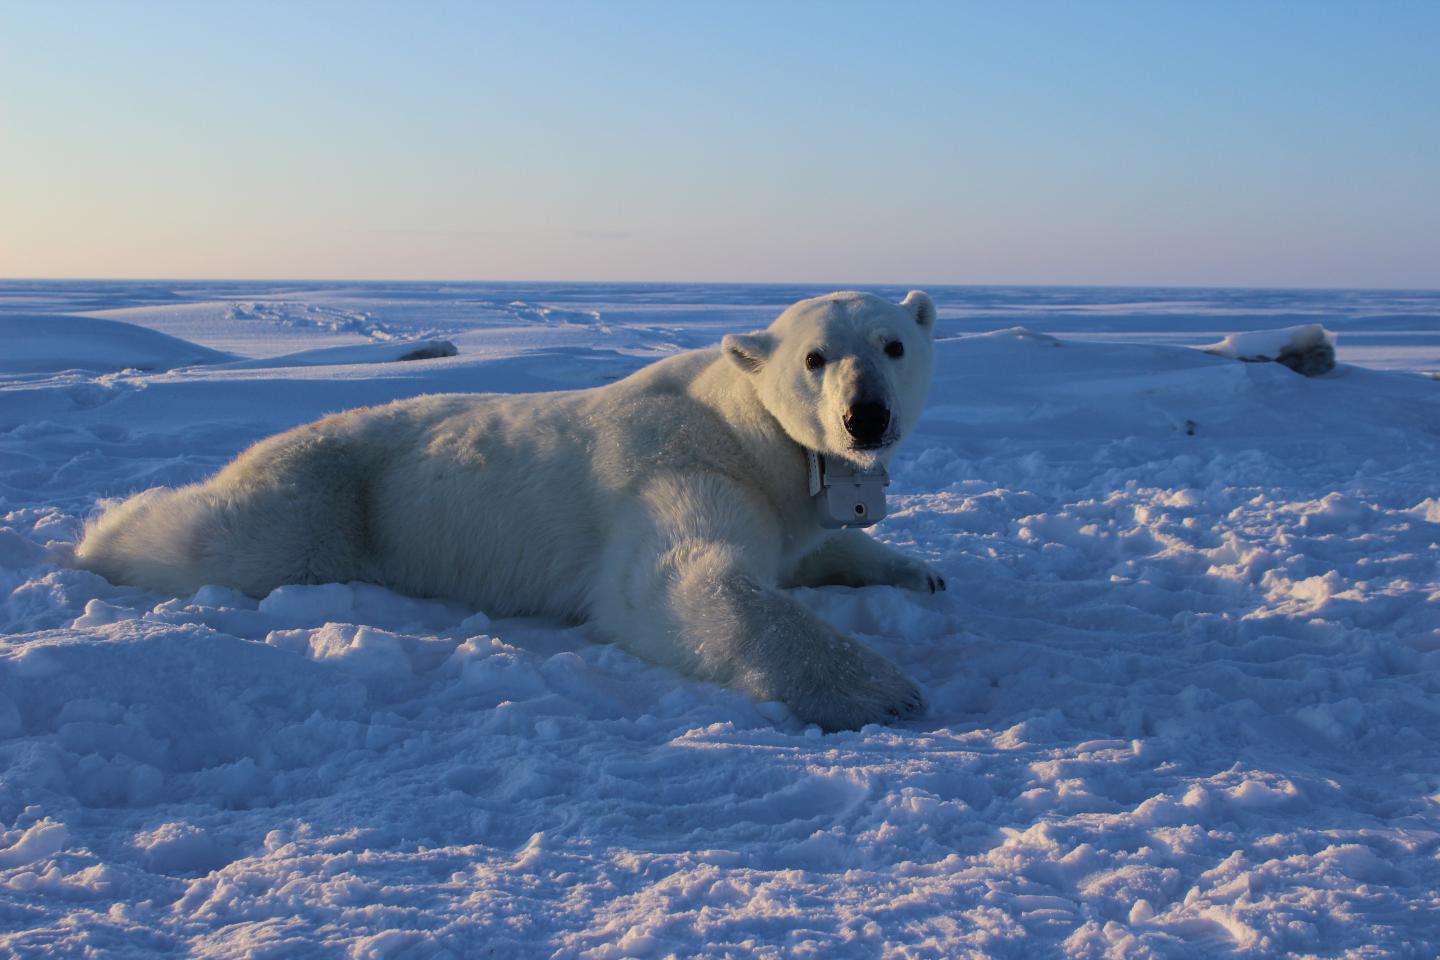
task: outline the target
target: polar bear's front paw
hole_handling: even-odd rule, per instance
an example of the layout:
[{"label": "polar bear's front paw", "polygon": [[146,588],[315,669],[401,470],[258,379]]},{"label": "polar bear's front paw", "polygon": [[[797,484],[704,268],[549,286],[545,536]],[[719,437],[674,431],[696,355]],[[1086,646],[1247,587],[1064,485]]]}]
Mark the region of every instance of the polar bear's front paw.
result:
[{"label": "polar bear's front paw", "polygon": [[871,723],[891,723],[915,718],[925,713],[926,705],[918,686],[882,657],[862,649],[832,683],[813,688],[802,695],[790,698],[790,708],[803,721],[817,724],[828,732],[859,728]]},{"label": "polar bear's front paw", "polygon": [[907,558],[894,564],[889,573],[888,583],[900,588],[923,593],[927,592],[933,594],[947,589],[945,580],[936,569],[925,563]]}]

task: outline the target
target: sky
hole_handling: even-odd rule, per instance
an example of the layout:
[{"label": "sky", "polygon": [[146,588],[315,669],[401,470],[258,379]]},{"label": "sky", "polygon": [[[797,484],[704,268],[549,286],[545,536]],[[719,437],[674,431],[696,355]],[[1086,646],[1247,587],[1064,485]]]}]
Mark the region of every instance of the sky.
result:
[{"label": "sky", "polygon": [[1222,2],[566,3],[93,2],[0,0],[0,277],[671,281],[1072,284],[1440,288],[1440,2]]}]

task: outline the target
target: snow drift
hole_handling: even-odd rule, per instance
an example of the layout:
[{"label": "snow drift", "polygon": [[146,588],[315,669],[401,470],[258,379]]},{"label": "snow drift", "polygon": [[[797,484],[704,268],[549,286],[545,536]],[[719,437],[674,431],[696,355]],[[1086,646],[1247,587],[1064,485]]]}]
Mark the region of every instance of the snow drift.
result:
[{"label": "snow drift", "polygon": [[113,320],[63,315],[0,314],[0,373],[15,374],[59,372],[72,369],[100,372],[134,369],[144,371],[163,371],[186,365],[211,364],[233,359],[231,355],[136,325]]}]

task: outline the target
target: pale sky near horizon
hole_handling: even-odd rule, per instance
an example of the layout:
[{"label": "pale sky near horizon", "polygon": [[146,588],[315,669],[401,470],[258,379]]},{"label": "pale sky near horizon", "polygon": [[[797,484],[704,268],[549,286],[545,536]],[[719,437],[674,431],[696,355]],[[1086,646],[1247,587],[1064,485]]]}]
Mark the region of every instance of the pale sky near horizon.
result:
[{"label": "pale sky near horizon", "polygon": [[1440,287],[1440,3],[1017,2],[1013,3],[571,3],[91,2],[0,0],[0,277],[737,281]]}]

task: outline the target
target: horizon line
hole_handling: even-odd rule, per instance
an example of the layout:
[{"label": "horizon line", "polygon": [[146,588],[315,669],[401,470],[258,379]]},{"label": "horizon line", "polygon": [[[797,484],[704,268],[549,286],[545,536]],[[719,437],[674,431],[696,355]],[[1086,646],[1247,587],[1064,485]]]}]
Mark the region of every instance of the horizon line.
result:
[{"label": "horizon line", "polygon": [[1165,283],[1041,282],[980,282],[850,281],[846,282],[803,280],[766,281],[716,280],[491,279],[422,278],[418,279],[372,278],[279,277],[12,277],[0,277],[0,284],[19,283],[139,283],[352,284],[443,284],[508,285],[600,286],[826,287],[837,290],[871,287],[906,287],[919,290],[969,288],[973,289],[996,288],[1180,290],[1244,290],[1267,291],[1440,293],[1440,287],[1400,286],[1333,286]]}]

